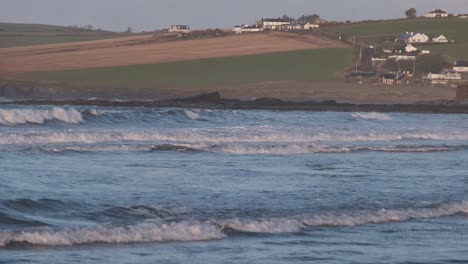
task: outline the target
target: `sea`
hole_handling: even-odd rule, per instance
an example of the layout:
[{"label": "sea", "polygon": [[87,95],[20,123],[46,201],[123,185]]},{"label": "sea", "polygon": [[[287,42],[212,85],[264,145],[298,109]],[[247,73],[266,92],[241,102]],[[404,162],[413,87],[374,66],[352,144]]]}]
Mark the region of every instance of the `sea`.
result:
[{"label": "sea", "polygon": [[120,108],[88,106],[23,106],[3,103],[0,107],[0,263],[279,263],[468,263],[468,115],[338,112],[261,111],[126,107]]}]

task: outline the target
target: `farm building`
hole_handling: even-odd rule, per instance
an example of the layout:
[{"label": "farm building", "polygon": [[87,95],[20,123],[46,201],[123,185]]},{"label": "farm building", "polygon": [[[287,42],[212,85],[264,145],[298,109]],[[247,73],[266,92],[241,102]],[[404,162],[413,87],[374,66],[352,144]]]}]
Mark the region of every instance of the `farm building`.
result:
[{"label": "farm building", "polygon": [[306,30],[310,30],[315,29],[321,27],[317,24],[308,23],[304,24],[303,25],[303,29]]},{"label": "farm building", "polygon": [[168,31],[169,32],[173,33],[186,34],[190,34],[191,32],[191,30],[189,26],[187,25],[171,25],[171,26]]},{"label": "farm building", "polygon": [[285,19],[279,18],[275,19],[262,19],[262,20],[258,22],[258,25],[264,29],[271,30],[279,30],[283,27],[281,26],[290,25],[291,23],[291,21]]},{"label": "farm building", "polygon": [[424,17],[429,18],[435,18],[448,17],[449,15],[449,14],[441,9],[433,9],[431,12],[424,14]]},{"label": "farm building", "polygon": [[263,28],[262,28],[257,25],[237,25],[239,26],[235,26],[233,30],[236,34],[249,33],[262,32],[263,30]]},{"label": "farm building", "polygon": [[453,69],[455,72],[459,72],[468,73],[468,61],[458,61],[454,63]]},{"label": "farm building", "polygon": [[418,50],[419,49],[410,44],[407,44],[405,48],[404,49],[406,53],[408,53],[417,52]]},{"label": "farm building", "polygon": [[284,31],[297,30],[302,30],[303,28],[304,27],[300,24],[284,24],[286,25],[282,25],[281,24],[280,29]]},{"label": "farm building", "polygon": [[392,55],[387,58],[393,60],[398,61],[414,61],[416,60],[416,56],[412,55],[396,54],[398,55]]},{"label": "farm building", "polygon": [[406,32],[406,34],[404,34],[402,38],[405,42],[406,43],[427,43],[429,40],[429,36],[423,33]]},{"label": "farm building", "polygon": [[429,73],[426,77],[426,79],[431,80],[461,80],[461,74],[452,70],[445,70],[440,73],[441,74],[437,74]]},{"label": "farm building", "polygon": [[381,76],[381,79],[382,83],[390,85],[398,85],[402,83],[402,82],[406,77],[407,76],[403,73],[386,73]]},{"label": "farm building", "polygon": [[437,35],[432,38],[432,42],[435,43],[448,43],[449,41],[445,36],[440,34],[441,35]]}]

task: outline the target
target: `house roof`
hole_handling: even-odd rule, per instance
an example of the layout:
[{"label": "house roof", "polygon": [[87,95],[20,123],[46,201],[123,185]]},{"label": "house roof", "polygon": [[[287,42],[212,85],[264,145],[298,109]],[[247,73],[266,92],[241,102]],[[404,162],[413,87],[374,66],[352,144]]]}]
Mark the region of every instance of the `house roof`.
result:
[{"label": "house roof", "polygon": [[446,14],[446,12],[441,9],[434,9],[430,12],[428,13],[430,14]]},{"label": "house roof", "polygon": [[433,38],[437,38],[442,37],[447,38],[442,34],[435,34],[434,33]]},{"label": "house roof", "polygon": [[289,23],[290,21],[285,19],[279,18],[273,18],[275,19],[269,18],[265,18],[267,19],[262,19],[262,21],[267,22],[282,22]]},{"label": "house roof", "polygon": [[468,67],[468,61],[456,61],[455,64],[456,67]]},{"label": "house roof", "polygon": [[415,36],[419,34],[421,35],[425,35],[424,33],[412,32],[407,32],[403,35],[403,39],[407,39]]}]

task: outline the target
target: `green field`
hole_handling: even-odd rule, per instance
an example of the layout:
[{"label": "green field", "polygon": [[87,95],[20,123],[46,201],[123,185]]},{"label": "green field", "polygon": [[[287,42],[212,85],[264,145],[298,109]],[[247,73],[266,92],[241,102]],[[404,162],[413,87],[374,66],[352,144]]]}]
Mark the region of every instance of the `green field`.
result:
[{"label": "green field", "polygon": [[451,40],[456,40],[455,44],[448,44],[426,45],[425,47],[434,52],[438,52],[446,55],[449,60],[454,61],[452,60],[468,59],[468,19],[454,18],[442,18],[437,19],[409,19],[391,20],[351,24],[346,24],[324,27],[324,30],[343,34],[350,37],[355,35],[357,39],[370,45],[375,45],[386,40],[393,41],[406,32],[416,32],[430,34],[442,34]]},{"label": "green field", "polygon": [[50,44],[75,42],[105,39],[125,36],[125,34],[114,33],[109,31],[95,30],[91,30],[85,31],[82,29],[71,27],[58,26],[35,24],[2,23],[0,24],[0,48],[35,45]]},{"label": "green field", "polygon": [[166,86],[195,86],[215,84],[229,84],[272,81],[279,81],[294,80],[298,81],[319,80],[332,80],[342,78],[344,69],[351,64],[352,56],[352,49],[335,48],[331,49],[305,50],[244,56],[195,60],[156,64],[97,68],[48,72],[24,73],[13,77],[25,80],[53,82],[59,82],[74,86],[85,87],[120,88],[148,88]]},{"label": "green field", "polygon": [[[25,33],[62,33],[81,32],[84,30],[67,26],[59,26],[51,25],[37,24],[15,23],[0,23],[0,32],[4,32]],[[113,33],[109,31],[104,31],[92,30],[89,32],[94,32]]]}]

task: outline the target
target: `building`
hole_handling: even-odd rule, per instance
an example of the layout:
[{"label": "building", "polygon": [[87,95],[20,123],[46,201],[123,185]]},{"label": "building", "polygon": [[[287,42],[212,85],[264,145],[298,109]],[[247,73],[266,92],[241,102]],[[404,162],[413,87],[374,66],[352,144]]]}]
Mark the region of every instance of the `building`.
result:
[{"label": "building", "polygon": [[400,54],[396,55],[392,55],[387,58],[393,60],[398,61],[414,61],[416,60],[416,56],[412,55],[409,55]]},{"label": "building", "polygon": [[185,34],[190,34],[191,32],[191,30],[189,26],[187,25],[171,25],[171,26],[168,30],[168,32],[174,33]]},{"label": "building", "polygon": [[234,27],[233,31],[237,34],[248,33],[253,33],[262,32],[263,30],[263,28],[262,28],[257,25],[247,25],[243,24],[245,25],[239,25]]},{"label": "building", "polygon": [[433,9],[431,12],[424,14],[424,17],[429,18],[437,18],[448,17],[449,15],[449,14],[441,9]]},{"label": "building", "polygon": [[410,44],[407,44],[405,48],[404,49],[406,53],[411,53],[419,51],[417,50],[419,49]]},{"label": "building", "polygon": [[398,72],[396,73],[388,73],[381,75],[381,79],[382,83],[390,85],[398,85],[402,83],[402,82],[406,77],[407,76],[403,73],[398,73]]},{"label": "building", "polygon": [[440,35],[437,35],[432,38],[432,42],[435,43],[448,43],[449,41],[444,35],[438,34]]},{"label": "building", "polygon": [[429,73],[426,77],[426,79],[431,80],[444,80],[448,81],[461,80],[461,74],[455,71],[451,70],[444,70],[439,74]]},{"label": "building", "polygon": [[429,40],[430,39],[428,35],[422,33],[406,32],[406,34],[404,34],[402,38],[405,42],[406,43],[427,43]]},{"label": "building", "polygon": [[291,31],[297,30],[301,30],[303,29],[303,25],[299,24],[285,24],[280,26],[280,30],[287,31],[293,30]]},{"label": "building", "polygon": [[349,78],[363,79],[376,78],[377,76],[377,72],[372,71],[368,72],[362,71],[355,71],[348,75]]},{"label": "building", "polygon": [[262,19],[262,20],[258,22],[258,25],[264,29],[269,30],[281,30],[281,27],[285,25],[290,25],[291,23],[291,21],[285,19],[279,18],[275,19]]},{"label": "building", "polygon": [[457,72],[468,73],[468,61],[458,61],[456,62],[455,62],[453,67],[453,71]]},{"label": "building", "polygon": [[317,24],[307,23],[303,25],[303,29],[306,30],[311,30],[321,27]]}]

